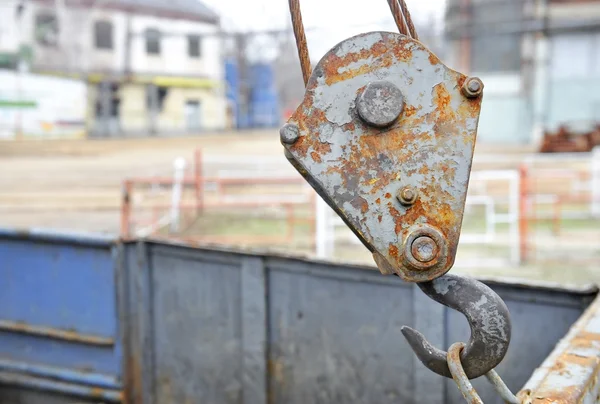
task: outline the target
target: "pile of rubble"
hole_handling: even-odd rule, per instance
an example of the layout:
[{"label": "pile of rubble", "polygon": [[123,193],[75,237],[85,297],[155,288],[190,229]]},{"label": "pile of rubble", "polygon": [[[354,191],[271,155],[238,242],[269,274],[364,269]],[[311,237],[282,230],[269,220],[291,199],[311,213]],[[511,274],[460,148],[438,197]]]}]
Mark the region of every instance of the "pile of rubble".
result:
[{"label": "pile of rubble", "polygon": [[561,126],[556,132],[545,132],[543,140],[540,149],[540,153],[553,153],[576,152],[589,152],[596,146],[600,146],[600,124],[596,123],[592,130],[584,133],[579,132],[577,133],[569,129],[565,126]]}]

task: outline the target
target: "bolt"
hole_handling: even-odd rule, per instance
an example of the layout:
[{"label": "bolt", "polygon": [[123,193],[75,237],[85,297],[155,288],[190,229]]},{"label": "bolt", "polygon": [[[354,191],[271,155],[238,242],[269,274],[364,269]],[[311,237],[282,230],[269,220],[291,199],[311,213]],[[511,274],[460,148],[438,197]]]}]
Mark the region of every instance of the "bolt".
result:
[{"label": "bolt", "polygon": [[371,126],[383,128],[391,125],[398,119],[404,107],[404,99],[402,93],[395,85],[388,81],[377,81],[368,83],[358,98],[357,103],[357,111],[362,120]]},{"label": "bolt", "polygon": [[437,245],[433,239],[427,236],[420,236],[414,240],[411,246],[411,251],[414,258],[420,262],[425,263],[432,261],[437,256],[439,249]]},{"label": "bolt", "polygon": [[468,98],[475,98],[481,95],[484,87],[483,82],[479,78],[475,77],[470,77],[465,80],[461,89],[464,96]]},{"label": "bolt", "polygon": [[280,130],[280,138],[282,143],[287,144],[294,144],[298,140],[299,136],[299,130],[298,126],[294,124],[286,123]]},{"label": "bolt", "polygon": [[398,192],[396,197],[401,204],[407,206],[414,204],[417,198],[418,194],[417,190],[414,188],[410,186],[406,186],[403,188]]}]

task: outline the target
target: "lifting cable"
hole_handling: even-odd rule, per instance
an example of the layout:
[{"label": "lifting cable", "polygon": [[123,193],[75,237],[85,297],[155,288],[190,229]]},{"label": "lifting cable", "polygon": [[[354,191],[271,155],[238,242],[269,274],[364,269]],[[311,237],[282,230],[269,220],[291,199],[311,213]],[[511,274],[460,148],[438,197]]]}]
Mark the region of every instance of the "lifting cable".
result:
[{"label": "lifting cable", "polygon": [[[305,87],[311,75],[312,71],[306,37],[299,4],[300,0],[288,0],[293,29]],[[387,0],[393,17],[400,33],[412,38],[418,41],[418,36],[415,29],[410,13],[404,0]]]}]

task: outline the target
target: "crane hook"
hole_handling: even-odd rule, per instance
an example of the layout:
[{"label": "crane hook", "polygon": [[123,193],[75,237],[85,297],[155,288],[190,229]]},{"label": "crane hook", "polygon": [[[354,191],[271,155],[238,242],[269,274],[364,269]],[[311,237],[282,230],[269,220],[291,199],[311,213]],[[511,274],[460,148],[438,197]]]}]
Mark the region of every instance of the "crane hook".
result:
[{"label": "crane hook", "polygon": [[[433,280],[417,284],[426,295],[439,303],[463,313],[467,318],[471,331],[471,336],[466,346],[461,352],[461,362],[468,378],[472,379],[483,375],[498,365],[502,360],[507,352],[511,336],[511,324],[509,312],[503,300],[489,287],[474,279],[452,274],[447,274]],[[452,378],[447,361],[447,353],[431,345],[421,333],[405,325],[401,330],[408,342],[419,359],[427,368],[440,375]]]}]

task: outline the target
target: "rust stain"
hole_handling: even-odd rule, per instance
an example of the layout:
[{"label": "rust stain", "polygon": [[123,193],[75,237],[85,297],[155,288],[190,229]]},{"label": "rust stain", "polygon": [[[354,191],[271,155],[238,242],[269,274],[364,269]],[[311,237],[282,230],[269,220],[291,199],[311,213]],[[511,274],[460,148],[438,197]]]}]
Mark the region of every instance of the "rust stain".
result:
[{"label": "rust stain", "polygon": [[431,64],[432,65],[436,65],[440,63],[440,61],[438,57],[434,54],[432,52],[429,56],[429,60]]},{"label": "rust stain", "polygon": [[418,110],[415,106],[410,105],[406,105],[408,106],[405,106],[403,112],[402,111],[402,116],[405,118],[411,117],[411,116],[415,115]]},{"label": "rust stain", "polygon": [[331,146],[329,143],[321,142],[316,142],[313,146],[314,151],[322,155],[323,155],[327,154],[331,152]]},{"label": "rust stain", "polygon": [[321,156],[315,151],[314,151],[310,153],[310,154],[314,162],[321,163],[322,161]]},{"label": "rust stain", "polygon": [[333,53],[328,54],[322,64],[326,84],[329,85],[352,78],[358,75],[366,73],[379,68],[379,63],[366,64],[357,69],[347,70],[340,73],[340,69],[347,67],[350,64],[371,57],[375,58],[384,57],[383,64],[391,65],[392,60],[386,60],[388,49],[383,40],[372,45],[369,49],[362,49],[358,52],[350,53],[340,57]]},{"label": "rust stain", "polygon": [[20,321],[15,322],[6,320],[0,320],[0,331],[8,331],[22,334],[26,334],[47,337],[67,341],[76,342],[89,345],[110,346],[114,345],[115,342],[113,338],[94,335],[83,334],[74,329],[62,329],[37,325],[33,325]]},{"label": "rust stain", "polygon": [[130,355],[129,360],[127,364],[127,372],[125,376],[125,388],[127,392],[127,396],[131,398],[132,404],[135,403],[137,404],[142,403],[142,377],[141,366],[139,362],[139,358],[135,355]]},{"label": "rust stain", "polygon": [[89,391],[90,395],[95,398],[102,398],[104,394],[104,390],[100,388],[96,387],[92,387]]},{"label": "rust stain", "polygon": [[[553,375],[557,375],[567,377],[574,377],[573,371],[580,373],[580,369],[588,369],[592,371],[589,375],[579,381],[574,381],[572,386],[562,386],[559,388],[545,383],[541,383],[542,388],[538,391],[533,391],[527,395],[532,398],[531,404],[544,404],[553,403],[557,404],[580,403],[586,395],[595,388],[598,381],[600,369],[600,358],[594,352],[600,339],[600,334],[581,330],[587,323],[587,322],[577,324],[580,329],[571,339],[566,349],[557,357],[549,368],[546,377]],[[592,350],[589,355],[581,355],[574,352],[573,348],[580,348]],[[587,315],[591,318],[591,314],[598,315],[593,311],[589,311],[591,308],[583,316]]]},{"label": "rust stain", "polygon": [[356,126],[354,122],[350,122],[341,126],[342,130],[345,131],[354,131],[356,130]]},{"label": "rust stain", "polygon": [[397,258],[399,254],[399,252],[398,247],[390,243],[388,252],[391,257],[393,257]]},{"label": "rust stain", "polygon": [[412,49],[413,43],[408,41],[399,44],[399,46],[395,46],[392,50],[393,53],[395,57],[399,60],[403,61],[407,61],[411,60],[413,56],[413,52]]},{"label": "rust stain", "polygon": [[388,199],[391,198],[391,194],[389,192],[384,195],[386,199],[387,197]]}]

